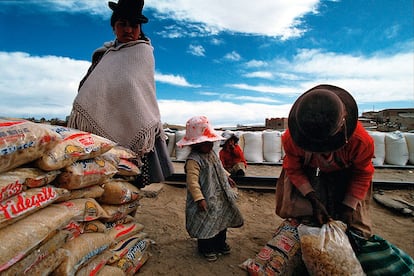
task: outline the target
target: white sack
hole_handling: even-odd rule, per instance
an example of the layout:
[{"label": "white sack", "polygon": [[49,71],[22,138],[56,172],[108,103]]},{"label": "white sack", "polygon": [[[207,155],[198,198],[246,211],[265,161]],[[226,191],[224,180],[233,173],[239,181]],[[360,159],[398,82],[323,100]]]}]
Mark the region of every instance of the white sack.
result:
[{"label": "white sack", "polygon": [[408,132],[404,133],[404,134],[406,141],[409,153],[409,159],[408,163],[414,165],[414,133],[406,133]]},{"label": "white sack", "polygon": [[[181,148],[182,147],[175,146],[176,158],[176,160],[186,160],[187,157],[191,151],[191,147],[189,146],[185,146]],[[181,140],[185,135],[186,131],[184,130],[180,130],[175,132],[175,144]]]},{"label": "white sack", "polygon": [[247,162],[263,162],[263,145],[262,132],[246,132],[243,134],[244,140],[244,152],[245,158]]},{"label": "white sack", "polygon": [[262,135],[263,139],[263,152],[264,160],[268,162],[280,162],[282,157],[281,135],[281,131],[264,131]]},{"label": "white sack", "polygon": [[408,160],[408,149],[406,141],[402,132],[398,131],[393,131],[395,132],[390,132],[385,134],[385,163],[392,165],[398,165],[403,166],[407,164]]},{"label": "white sack", "polygon": [[368,134],[373,138],[374,142],[374,158],[372,159],[373,165],[377,166],[381,166],[384,164],[385,158],[385,134],[384,132],[374,131],[368,131]]}]

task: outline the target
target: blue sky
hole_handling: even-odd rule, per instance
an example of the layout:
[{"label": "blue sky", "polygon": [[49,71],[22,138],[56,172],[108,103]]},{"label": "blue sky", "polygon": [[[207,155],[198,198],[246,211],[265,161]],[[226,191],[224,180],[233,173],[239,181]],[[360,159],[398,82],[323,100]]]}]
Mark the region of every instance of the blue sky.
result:
[{"label": "blue sky", "polygon": [[[321,83],[327,83],[343,87],[355,97],[360,112],[390,108],[414,108],[414,20],[412,0],[354,0],[350,1],[284,0],[146,0],[143,13],[150,19],[142,28],[153,43],[156,62],[156,79],[157,95],[163,123],[184,124],[188,118],[197,115],[207,115],[215,126],[226,126],[264,124],[266,118],[287,117],[294,100],[309,88]],[[64,118],[69,115],[79,82],[89,66],[92,52],[105,42],[115,39],[109,23],[111,12],[105,0],[0,0],[0,115],[9,117]]]}]

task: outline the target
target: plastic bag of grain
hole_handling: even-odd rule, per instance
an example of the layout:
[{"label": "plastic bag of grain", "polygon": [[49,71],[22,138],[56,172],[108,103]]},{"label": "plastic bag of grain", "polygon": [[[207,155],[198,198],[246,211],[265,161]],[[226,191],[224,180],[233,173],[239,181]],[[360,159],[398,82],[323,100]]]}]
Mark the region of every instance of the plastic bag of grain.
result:
[{"label": "plastic bag of grain", "polygon": [[408,150],[406,140],[402,132],[398,131],[393,131],[395,132],[390,132],[385,134],[385,163],[392,165],[406,166],[409,157]]},{"label": "plastic bag of grain", "polygon": [[149,258],[149,250],[152,240],[146,238],[139,240],[138,239],[123,257],[122,257],[116,262],[110,265],[119,268],[124,271],[126,275],[132,276],[139,271],[140,268],[146,263]]},{"label": "plastic bag of grain", "polygon": [[110,179],[102,184],[104,191],[101,197],[98,198],[97,201],[102,204],[123,204],[138,200],[142,198],[139,188],[135,186],[127,181],[119,179]]},{"label": "plastic bag of grain", "polygon": [[118,169],[117,175],[124,176],[136,176],[140,174],[140,170],[137,165],[133,163],[133,162],[126,159],[120,158],[116,168]]},{"label": "plastic bag of grain", "polygon": [[61,139],[60,135],[52,131],[42,124],[37,124],[29,121],[18,119],[8,119],[0,118],[0,173],[13,169],[37,159],[44,155],[49,150],[55,146]]},{"label": "plastic bag of grain", "polygon": [[37,188],[32,188],[22,192],[12,197],[0,202],[0,229],[19,220],[41,209],[46,207],[56,201],[60,197],[70,192],[67,189],[59,188],[49,185]]},{"label": "plastic bag of grain", "polygon": [[58,187],[65,188],[69,190],[79,189],[94,185],[101,184],[115,175],[118,171],[114,164],[105,158],[99,157],[95,157],[95,158],[77,161],[66,167],[61,169],[62,173],[61,171],[54,184]]},{"label": "plastic bag of grain", "polygon": [[40,168],[47,171],[50,170],[57,170],[68,166],[74,162],[79,160],[90,159],[99,156],[113,148],[116,144],[115,142],[100,136],[74,129],[58,126],[50,126],[50,129],[61,136],[61,141],[49,150],[36,161],[36,165]]},{"label": "plastic bag of grain", "polygon": [[281,131],[264,131],[262,135],[263,135],[263,152],[264,160],[268,162],[272,162],[276,163],[281,161],[282,155],[281,135]]},{"label": "plastic bag of grain", "polygon": [[126,217],[126,216],[130,214],[134,214],[137,209],[139,205],[139,199],[137,200],[123,204],[101,204],[102,208],[103,208],[107,215],[107,217],[101,219],[105,222],[113,222],[121,219]]},{"label": "plastic bag of grain", "polygon": [[68,237],[71,235],[70,232],[62,230],[57,230],[56,233],[52,233],[50,238],[42,243],[39,248],[33,251],[27,256],[6,270],[1,274],[8,275],[35,275],[33,274],[26,274],[43,259],[48,256],[53,254],[57,249],[62,247],[65,243]]},{"label": "plastic bag of grain", "polygon": [[374,142],[374,157],[372,161],[374,165],[378,166],[382,166],[384,164],[386,152],[385,151],[385,134],[384,132],[374,131],[368,131],[368,134],[373,138]]},{"label": "plastic bag of grain", "polygon": [[272,239],[267,242],[256,256],[248,259],[239,266],[248,272],[250,276],[263,275],[306,275],[306,269],[301,257],[300,242],[297,227],[299,226],[299,222],[294,219],[285,219],[278,227],[273,235]]},{"label": "plastic bag of grain", "polygon": [[69,190],[69,193],[56,200],[56,202],[62,202],[71,200],[75,199],[86,198],[98,198],[104,193],[104,189],[99,185],[94,185],[83,188],[74,190]]},{"label": "plastic bag of grain", "polygon": [[66,250],[62,248],[58,248],[52,253],[46,256],[33,266],[28,269],[25,273],[25,275],[54,275],[52,274],[55,270],[63,261],[68,256],[69,252]]},{"label": "plastic bag of grain", "polygon": [[310,275],[349,275],[347,276],[365,275],[361,265],[354,252],[346,233],[345,234],[346,225],[340,221],[331,221],[321,227],[314,227],[301,224],[298,228],[302,253],[302,258]]},{"label": "plastic bag of grain", "polygon": [[247,132],[243,134],[244,140],[244,153],[245,157],[248,162],[254,162],[259,163],[263,162],[263,139],[262,132]]},{"label": "plastic bag of grain", "polygon": [[76,271],[81,267],[85,265],[92,259],[100,254],[106,250],[113,242],[109,236],[104,233],[85,233],[76,238],[66,242],[62,248],[68,251],[69,254],[67,256],[54,272],[57,275],[75,275]]},{"label": "plastic bag of grain", "polygon": [[59,170],[46,172],[41,170],[37,168],[25,168],[21,167],[10,170],[6,172],[0,173],[0,202],[15,195],[20,193],[28,188],[34,188],[44,186],[51,183],[61,171],[57,171]]},{"label": "plastic bag of grain", "polygon": [[127,254],[129,250],[134,244],[140,240],[147,238],[148,238],[148,234],[144,232],[140,232],[137,234],[135,234],[122,240],[118,242],[109,249],[109,250],[112,254],[112,255],[109,260],[108,258],[107,264],[113,264],[118,261]]},{"label": "plastic bag of grain", "polygon": [[70,222],[75,215],[80,215],[86,211],[81,208],[80,204],[76,204],[74,199],[74,201],[67,204],[53,204],[37,211],[32,214],[5,227],[0,229],[0,272],[5,270],[22,259],[49,239],[57,230],[61,229]]}]

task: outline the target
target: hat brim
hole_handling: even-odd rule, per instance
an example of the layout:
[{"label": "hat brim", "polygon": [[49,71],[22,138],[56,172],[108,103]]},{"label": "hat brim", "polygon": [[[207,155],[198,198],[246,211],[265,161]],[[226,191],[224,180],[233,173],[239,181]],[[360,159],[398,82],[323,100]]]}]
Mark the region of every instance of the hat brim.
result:
[{"label": "hat brim", "polygon": [[[141,23],[144,24],[149,22],[148,18],[142,14],[137,14],[139,15],[135,18],[134,19],[137,23]],[[110,9],[114,12],[117,12],[118,8],[118,4],[114,2],[108,2],[108,5]]]},{"label": "hat brim", "polygon": [[[329,152],[337,150],[346,144],[346,139],[350,137],[355,130],[358,120],[358,110],[357,105],[352,95],[342,88],[330,85],[323,84],[310,89],[301,95],[294,103],[289,114],[288,123],[289,131],[294,142],[301,148],[306,151],[315,152]],[[346,122],[346,134],[342,131],[340,131],[326,140],[313,140],[306,137],[299,131],[299,127],[297,119],[295,115],[297,112],[298,104],[303,97],[310,92],[319,89],[328,90],[336,94],[341,100],[345,106],[346,112],[347,114],[345,118]]]},{"label": "hat brim", "polygon": [[226,139],[218,135],[214,137],[201,137],[195,140],[189,140],[184,136],[181,140],[176,143],[177,146],[180,147],[188,146],[205,142],[214,142],[223,140]]}]

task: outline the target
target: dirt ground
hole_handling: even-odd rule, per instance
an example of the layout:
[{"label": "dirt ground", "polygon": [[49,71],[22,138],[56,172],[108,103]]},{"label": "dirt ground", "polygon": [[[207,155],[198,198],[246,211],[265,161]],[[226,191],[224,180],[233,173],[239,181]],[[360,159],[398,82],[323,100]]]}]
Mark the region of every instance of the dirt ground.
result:
[{"label": "dirt ground", "polygon": [[[155,197],[148,197],[141,199],[141,205],[138,210],[136,217],[145,227],[145,231],[155,243],[150,250],[152,255],[140,270],[138,275],[248,275],[239,265],[249,258],[254,258],[256,253],[270,240],[274,231],[283,220],[274,213],[275,200],[274,192],[239,189],[238,205],[245,219],[245,223],[243,227],[235,229],[229,229],[227,240],[232,249],[231,255],[221,256],[216,262],[210,263],[197,254],[196,240],[189,237],[185,228],[185,206],[186,190],[184,186],[165,184],[152,184],[147,188],[159,191]],[[373,232],[389,241],[410,255],[414,257],[414,216],[406,216],[384,207],[373,200],[372,206]],[[414,170],[410,169],[399,170],[391,169],[376,169],[374,180],[379,181],[414,182]],[[271,176],[278,177],[280,172],[280,166],[250,165],[247,172],[247,176]],[[386,193],[392,196],[399,196],[414,204],[414,189],[387,190]],[[177,174],[183,171],[183,163],[174,163]]]}]

